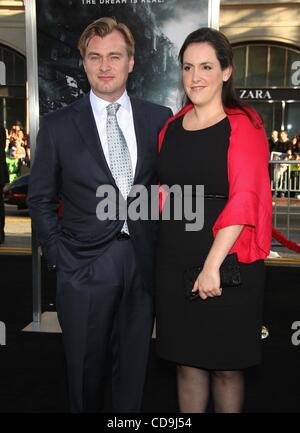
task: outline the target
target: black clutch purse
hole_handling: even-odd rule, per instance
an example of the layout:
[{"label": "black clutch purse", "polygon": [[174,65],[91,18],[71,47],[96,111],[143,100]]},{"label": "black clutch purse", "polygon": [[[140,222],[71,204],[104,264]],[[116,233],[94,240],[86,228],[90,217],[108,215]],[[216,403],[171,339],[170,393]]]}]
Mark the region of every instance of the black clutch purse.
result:
[{"label": "black clutch purse", "polygon": [[[232,287],[241,285],[241,278],[239,265],[237,255],[235,252],[226,256],[220,268],[220,276],[221,282],[220,287],[223,288]],[[199,299],[199,292],[192,292],[196,279],[204,266],[198,266],[189,268],[184,271],[184,283],[185,297],[189,300]]]}]

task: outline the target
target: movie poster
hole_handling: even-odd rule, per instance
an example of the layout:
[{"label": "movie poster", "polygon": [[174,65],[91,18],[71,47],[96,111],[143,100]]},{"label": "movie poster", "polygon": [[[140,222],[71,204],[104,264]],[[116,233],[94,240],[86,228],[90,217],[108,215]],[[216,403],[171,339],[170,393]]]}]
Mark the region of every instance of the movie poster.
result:
[{"label": "movie poster", "polygon": [[68,105],[88,91],[89,87],[82,64],[77,45],[80,34],[89,23],[103,16],[113,16],[119,21],[125,23],[132,31],[136,44],[135,64],[134,71],[130,76],[127,89],[130,95],[168,106],[175,111],[180,107],[182,95],[180,90],[181,86],[179,64],[177,59],[179,50],[186,36],[192,31],[202,26],[208,26],[208,0],[36,0],[39,89],[40,114],[42,115]]}]

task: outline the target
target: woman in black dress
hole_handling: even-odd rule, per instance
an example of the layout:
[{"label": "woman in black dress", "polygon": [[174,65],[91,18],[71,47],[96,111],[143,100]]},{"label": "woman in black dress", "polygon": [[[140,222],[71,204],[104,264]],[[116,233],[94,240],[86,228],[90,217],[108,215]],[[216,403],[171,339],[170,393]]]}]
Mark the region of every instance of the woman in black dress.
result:
[{"label": "woman in black dress", "polygon": [[[156,282],[157,349],[161,357],[178,364],[178,392],[180,411],[185,412],[204,412],[207,404],[211,372],[213,397],[216,412],[238,412],[242,410],[243,394],[243,369],[260,362],[260,339],[264,278],[264,259],[270,250],[272,212],[268,165],[269,156],[267,139],[260,119],[255,111],[242,105],[235,96],[232,80],[232,49],[226,37],[218,31],[206,27],[189,34],[179,54],[182,67],[183,85],[188,103],[181,111],[167,122],[160,135],[160,152],[158,160],[158,171],[160,184],[169,187],[177,185],[184,196],[184,186],[189,185],[192,189],[192,200],[196,203],[197,185],[204,185],[204,224],[201,230],[187,231],[186,224],[191,222],[184,218],[178,219],[172,211],[169,218],[161,220],[157,257]],[[220,286],[219,268],[227,254],[237,252],[242,282],[241,286],[224,289]],[[184,271],[188,268],[202,264],[203,268],[196,280],[193,291],[199,295],[195,301],[186,300],[184,285]],[[175,205],[176,196],[169,194],[168,198],[171,211]]]}]

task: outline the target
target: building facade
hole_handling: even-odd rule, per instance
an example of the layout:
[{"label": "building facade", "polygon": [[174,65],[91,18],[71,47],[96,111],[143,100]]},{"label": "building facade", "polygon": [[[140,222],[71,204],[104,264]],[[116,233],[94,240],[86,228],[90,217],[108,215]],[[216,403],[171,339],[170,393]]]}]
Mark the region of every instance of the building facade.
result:
[{"label": "building facade", "polygon": [[[289,1],[285,0],[221,0],[220,7],[220,30],[225,33],[234,47],[235,61],[234,79],[241,99],[246,101],[257,109],[263,117],[268,134],[274,129],[282,130],[287,129],[290,136],[298,134],[300,127],[300,0]],[[27,100],[26,87],[26,49],[24,1],[14,0],[0,0],[0,122],[9,128],[19,119],[25,126],[27,122],[26,113]]]},{"label": "building facade", "polygon": [[240,98],[256,108],[262,116],[268,135],[274,129],[288,131],[290,137],[299,134],[300,128],[300,0],[289,1],[283,0],[244,0],[243,2],[234,0],[221,0],[220,17],[220,30],[226,34],[234,48],[235,68],[234,77]]}]

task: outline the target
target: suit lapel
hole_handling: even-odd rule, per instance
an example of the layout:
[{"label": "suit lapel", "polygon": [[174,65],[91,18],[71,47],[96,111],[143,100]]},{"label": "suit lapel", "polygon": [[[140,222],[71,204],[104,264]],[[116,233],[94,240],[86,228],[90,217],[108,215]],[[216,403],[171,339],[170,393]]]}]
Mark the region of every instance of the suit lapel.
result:
[{"label": "suit lapel", "polygon": [[75,125],[78,130],[81,137],[88,149],[91,154],[105,172],[110,180],[110,182],[116,185],[105,157],[102,147],[97,128],[93,113],[89,99],[89,93],[82,98],[79,104],[74,107],[74,113],[73,120]]},{"label": "suit lapel", "polygon": [[[89,98],[89,94],[86,94],[77,105],[74,106],[74,110],[73,121],[82,139],[93,157],[108,176],[110,182],[116,186],[115,181],[106,160],[102,147],[94,117]],[[134,98],[130,98],[132,107],[134,124],[137,146],[137,162],[134,179],[134,184],[138,182],[142,169],[142,164],[144,152],[144,147],[146,142],[147,122],[146,116],[144,116],[139,101]]]},{"label": "suit lapel", "polygon": [[134,98],[130,98],[132,107],[134,124],[136,138],[137,146],[137,162],[133,184],[137,183],[142,168],[142,164],[144,152],[144,146],[146,141],[147,121],[142,111],[140,106],[139,101]]}]

